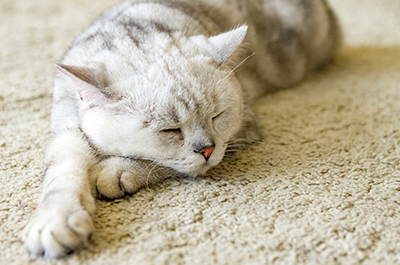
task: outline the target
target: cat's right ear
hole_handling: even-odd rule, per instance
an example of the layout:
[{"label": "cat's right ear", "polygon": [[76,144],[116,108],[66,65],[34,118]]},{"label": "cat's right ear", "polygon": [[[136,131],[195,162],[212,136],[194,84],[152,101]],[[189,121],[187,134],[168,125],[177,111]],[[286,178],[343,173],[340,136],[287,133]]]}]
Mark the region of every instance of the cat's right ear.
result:
[{"label": "cat's right ear", "polygon": [[75,85],[77,96],[84,106],[89,108],[103,105],[112,101],[110,96],[102,92],[95,86],[92,84],[96,84],[96,75],[90,69],[82,67],[71,66],[60,64],[53,64],[59,73],[69,80]]}]

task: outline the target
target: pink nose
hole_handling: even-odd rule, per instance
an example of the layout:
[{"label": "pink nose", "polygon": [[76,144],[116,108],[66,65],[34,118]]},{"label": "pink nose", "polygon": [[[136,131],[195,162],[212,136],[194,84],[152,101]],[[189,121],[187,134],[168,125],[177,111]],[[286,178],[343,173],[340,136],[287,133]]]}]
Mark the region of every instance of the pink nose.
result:
[{"label": "pink nose", "polygon": [[210,157],[212,152],[214,151],[212,150],[216,147],[214,146],[211,146],[207,147],[199,151],[199,153],[201,153],[204,157],[206,160],[207,162],[209,158]]}]

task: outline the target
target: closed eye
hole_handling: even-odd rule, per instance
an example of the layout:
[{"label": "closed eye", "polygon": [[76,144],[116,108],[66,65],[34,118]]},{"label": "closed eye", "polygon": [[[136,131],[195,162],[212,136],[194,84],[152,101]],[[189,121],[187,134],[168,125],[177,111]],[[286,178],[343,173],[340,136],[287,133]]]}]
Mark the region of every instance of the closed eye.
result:
[{"label": "closed eye", "polygon": [[172,128],[170,129],[164,129],[160,131],[162,133],[167,136],[167,135],[172,138],[175,138],[177,135],[179,138],[179,140],[183,140],[184,138],[182,132],[180,128]]},{"label": "closed eye", "polygon": [[180,135],[182,133],[181,128],[174,128],[170,129],[164,129],[159,132],[171,134],[172,133],[178,135]]},{"label": "closed eye", "polygon": [[174,128],[170,129],[165,129],[161,130],[161,132],[172,133],[181,133],[181,129],[179,128]]},{"label": "closed eye", "polygon": [[212,118],[212,120],[214,120],[219,117],[219,116],[225,112],[226,111],[223,111],[221,112],[217,115]]}]

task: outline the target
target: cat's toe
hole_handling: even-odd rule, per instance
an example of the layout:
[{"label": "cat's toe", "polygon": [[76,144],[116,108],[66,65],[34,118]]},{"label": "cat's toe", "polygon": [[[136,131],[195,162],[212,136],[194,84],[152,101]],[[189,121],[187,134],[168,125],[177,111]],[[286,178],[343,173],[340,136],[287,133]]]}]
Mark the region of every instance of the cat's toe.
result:
[{"label": "cat's toe", "polygon": [[36,217],[27,227],[25,231],[25,245],[29,252],[35,255],[43,255],[50,258],[56,258],[63,257],[75,250],[76,250],[86,245],[94,231],[94,227],[92,219],[88,212],[83,210],[68,214],[63,214],[58,212],[52,211],[43,212]]},{"label": "cat's toe", "polygon": [[41,232],[45,224],[44,220],[40,220],[39,218],[35,218],[35,219],[31,221],[25,229],[24,232],[23,238],[25,242],[26,247],[29,252],[35,255],[43,255],[44,251],[41,240],[40,241],[41,236]]},{"label": "cat's toe", "polygon": [[119,157],[111,157],[101,162],[95,166],[91,170],[91,174],[97,176],[96,187],[99,197],[105,197],[111,199],[115,199],[123,197],[126,194],[131,194],[137,191],[140,187],[140,177],[139,179],[140,172],[135,163],[130,160]]},{"label": "cat's toe", "polygon": [[123,197],[125,193],[125,191],[120,181],[121,179],[121,171],[111,167],[110,167],[105,166],[99,173],[97,180],[96,187],[97,185],[97,190],[101,195],[106,197],[110,199],[114,199]]},{"label": "cat's toe", "polygon": [[135,192],[140,188],[140,184],[138,181],[137,175],[136,175],[132,172],[128,171],[124,171],[121,175],[120,182],[121,187],[125,190],[126,193],[131,194]]}]

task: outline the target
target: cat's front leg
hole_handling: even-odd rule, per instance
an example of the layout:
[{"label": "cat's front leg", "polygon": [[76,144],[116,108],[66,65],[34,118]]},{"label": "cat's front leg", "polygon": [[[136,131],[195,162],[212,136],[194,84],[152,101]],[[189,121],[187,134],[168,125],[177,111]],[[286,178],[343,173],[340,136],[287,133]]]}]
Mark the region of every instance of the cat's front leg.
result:
[{"label": "cat's front leg", "polygon": [[61,257],[87,244],[90,237],[94,231],[93,221],[95,208],[94,199],[91,193],[88,171],[90,167],[97,162],[96,157],[81,131],[78,128],[74,129],[65,129],[57,132],[46,150],[45,160],[47,167],[42,184],[43,189],[36,214],[35,218],[29,223],[24,232],[25,244],[27,248],[31,253],[48,257]]},{"label": "cat's front leg", "polygon": [[96,186],[99,197],[103,196],[110,199],[122,198],[125,194],[132,194],[142,187],[150,185],[177,174],[177,172],[170,168],[159,165],[153,161],[120,157],[114,157],[116,156],[105,159],[91,169],[91,175],[93,179],[96,179]]}]

